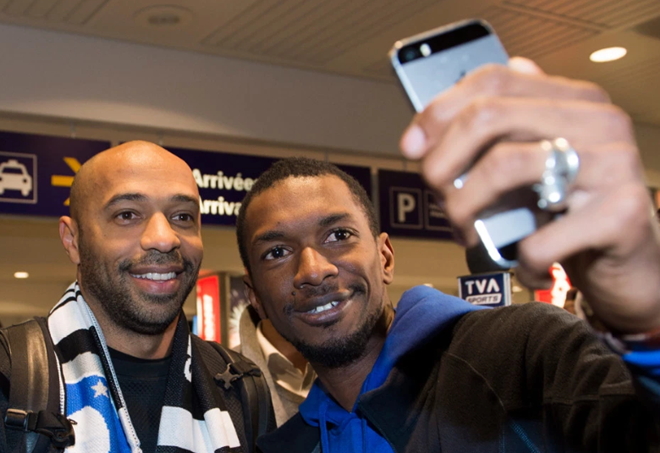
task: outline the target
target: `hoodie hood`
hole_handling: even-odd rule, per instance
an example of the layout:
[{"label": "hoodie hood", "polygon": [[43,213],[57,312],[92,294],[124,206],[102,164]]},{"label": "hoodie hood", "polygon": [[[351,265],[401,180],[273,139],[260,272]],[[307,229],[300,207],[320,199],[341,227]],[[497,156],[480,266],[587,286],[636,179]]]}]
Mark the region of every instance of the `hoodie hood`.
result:
[{"label": "hoodie hood", "polygon": [[383,385],[396,362],[405,355],[423,346],[439,332],[452,325],[467,312],[486,308],[472,305],[462,299],[444,294],[434,289],[424,286],[417,286],[404,293],[397,307],[395,317],[382,350],[372,370],[363,383],[360,394],[353,409],[350,413],[337,404],[331,396],[324,391],[317,380],[305,401],[299,408],[302,417],[309,425],[321,427],[322,452],[392,452],[391,448],[385,439],[376,432],[372,428],[356,411],[357,403],[362,395]]}]

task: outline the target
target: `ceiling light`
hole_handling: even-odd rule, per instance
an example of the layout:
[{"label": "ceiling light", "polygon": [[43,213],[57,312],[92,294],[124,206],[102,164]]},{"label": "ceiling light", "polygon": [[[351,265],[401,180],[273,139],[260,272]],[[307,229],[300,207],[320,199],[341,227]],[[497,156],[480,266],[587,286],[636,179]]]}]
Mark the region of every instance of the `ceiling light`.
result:
[{"label": "ceiling light", "polygon": [[174,30],[186,28],[192,22],[194,15],[191,11],[183,7],[170,5],[154,5],[143,9],[137,12],[134,17],[135,21],[140,25],[146,28],[164,30]]},{"label": "ceiling light", "polygon": [[519,286],[515,285],[512,287],[512,291],[515,293],[521,292],[524,290]]},{"label": "ceiling light", "polygon": [[29,276],[28,272],[20,271],[14,273],[14,277],[18,279],[25,279],[29,277]]},{"label": "ceiling light", "polygon": [[606,48],[593,52],[590,56],[590,60],[594,62],[608,62],[617,60],[624,57],[628,51],[622,47],[609,47],[611,48]]}]

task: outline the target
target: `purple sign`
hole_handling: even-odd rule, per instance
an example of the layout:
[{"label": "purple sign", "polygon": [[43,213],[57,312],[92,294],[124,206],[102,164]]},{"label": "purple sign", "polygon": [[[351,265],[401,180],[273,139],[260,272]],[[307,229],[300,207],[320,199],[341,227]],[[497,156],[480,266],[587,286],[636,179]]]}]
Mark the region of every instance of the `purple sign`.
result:
[{"label": "purple sign", "polygon": [[[234,226],[242,201],[246,194],[252,187],[259,176],[278,160],[273,158],[217,152],[201,151],[178,148],[167,149],[188,163],[192,170],[200,192],[203,226],[208,224]],[[371,172],[369,167],[338,165],[345,172],[356,178],[363,186],[371,198]]]},{"label": "purple sign", "polygon": [[378,175],[381,229],[393,236],[398,236],[450,240],[453,238],[451,226],[443,211],[439,208],[435,200],[433,192],[425,185],[420,175],[416,173],[396,171],[379,170]]},{"label": "purple sign", "polygon": [[[110,147],[110,142],[7,132],[0,132],[0,214],[10,214],[57,217],[69,214],[69,202],[70,188],[74,177],[81,165],[94,155]],[[234,226],[241,202],[258,177],[277,160],[273,158],[176,148],[167,149],[188,163],[192,170],[200,192],[203,225],[212,224]],[[371,171],[369,167],[339,165],[340,168],[357,179],[371,197]]]},{"label": "purple sign", "polygon": [[71,184],[76,173],[82,164],[93,155],[110,147],[111,142],[8,132],[0,132],[0,213],[36,216],[51,216],[58,217],[69,213],[68,204]]}]

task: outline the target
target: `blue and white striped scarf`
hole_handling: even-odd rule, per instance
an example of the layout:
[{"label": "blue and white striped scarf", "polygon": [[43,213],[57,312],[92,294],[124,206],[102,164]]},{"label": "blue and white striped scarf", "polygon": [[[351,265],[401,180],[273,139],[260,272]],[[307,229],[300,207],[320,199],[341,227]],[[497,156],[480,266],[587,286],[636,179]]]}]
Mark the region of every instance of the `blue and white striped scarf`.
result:
[{"label": "blue and white striped scarf", "polygon": [[[141,453],[140,442],[132,423],[112,364],[101,328],[75,282],[68,289],[48,317],[48,324],[60,370],[60,411],[74,421],[75,445],[66,449],[66,453]],[[201,452],[241,452],[240,442],[228,411],[214,395],[217,389],[192,343],[185,319],[181,318],[174,337],[170,371],[161,414],[156,453]],[[202,419],[195,419],[192,413],[204,415]],[[203,406],[193,408],[193,399]]]}]

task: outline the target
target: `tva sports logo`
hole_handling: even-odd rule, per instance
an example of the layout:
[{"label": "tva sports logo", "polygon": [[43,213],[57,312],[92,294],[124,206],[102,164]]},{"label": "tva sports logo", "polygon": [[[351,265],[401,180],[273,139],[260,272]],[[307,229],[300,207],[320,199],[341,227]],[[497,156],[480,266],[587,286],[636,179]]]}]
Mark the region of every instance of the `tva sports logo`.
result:
[{"label": "tva sports logo", "polygon": [[459,277],[459,296],[471,304],[496,306],[511,305],[510,273],[505,272],[500,273],[486,274]]}]

